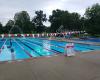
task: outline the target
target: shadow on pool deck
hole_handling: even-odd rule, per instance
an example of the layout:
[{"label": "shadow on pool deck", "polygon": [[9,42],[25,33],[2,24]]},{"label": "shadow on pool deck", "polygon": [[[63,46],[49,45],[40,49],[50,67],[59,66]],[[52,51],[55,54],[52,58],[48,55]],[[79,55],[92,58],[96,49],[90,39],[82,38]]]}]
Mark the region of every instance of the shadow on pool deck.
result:
[{"label": "shadow on pool deck", "polygon": [[27,62],[25,61],[21,62],[13,63],[0,64],[0,80],[100,80],[100,51],[97,51],[93,52],[89,52],[82,54],[80,54],[74,57],[70,57],[58,56],[60,55],[47,58],[34,59]]}]

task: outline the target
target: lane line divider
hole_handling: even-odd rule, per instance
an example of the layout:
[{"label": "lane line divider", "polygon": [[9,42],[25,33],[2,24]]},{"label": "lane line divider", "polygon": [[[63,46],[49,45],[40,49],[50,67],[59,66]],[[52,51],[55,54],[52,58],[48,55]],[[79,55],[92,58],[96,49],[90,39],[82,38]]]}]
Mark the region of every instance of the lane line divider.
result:
[{"label": "lane line divider", "polygon": [[13,39],[17,44],[18,45],[19,45],[26,54],[31,58],[34,57],[26,50],[14,39]]},{"label": "lane line divider", "polygon": [[[94,49],[85,47],[82,47],[78,46],[78,47],[87,49],[91,50],[95,50]],[[40,39],[44,40],[55,41],[57,40],[52,40],[41,38],[38,39],[42,40]],[[58,46],[64,48],[66,47]],[[61,41],[56,41],[59,42],[63,42]],[[78,42],[78,44],[79,44],[79,43]]]},{"label": "lane line divider", "polygon": [[[53,44],[51,44],[50,45],[62,48],[66,48],[65,47]],[[37,38],[40,40],[49,40],[47,39]],[[45,44],[49,44],[50,43],[47,43]],[[51,41],[50,39],[49,41]]]},{"label": "lane line divider", "polygon": [[[15,54],[11,46],[11,53],[13,62],[15,59]],[[13,44],[11,38],[10,40],[10,46]]]},{"label": "lane line divider", "polygon": [[[34,42],[28,39],[27,41],[31,41],[30,42],[38,45],[43,46],[41,42],[34,41]],[[59,51],[58,51],[54,49],[51,50],[53,50],[60,53],[64,53]],[[56,46],[50,44],[51,46],[58,47]],[[46,44],[47,44],[47,43],[46,42]]]},{"label": "lane line divider", "polygon": [[[29,40],[26,40],[27,43],[29,43],[33,45],[34,44],[42,47],[42,45],[38,43],[33,42]],[[57,54],[62,53],[62,52],[55,50],[54,49],[50,50],[46,48],[43,49],[45,49],[52,52],[57,53]]]},{"label": "lane line divider", "polygon": [[[62,48],[66,48],[65,47],[53,44],[52,42],[50,45],[55,46]],[[39,38],[40,41],[41,39],[43,40],[47,40],[49,39],[45,39]],[[51,40],[50,40],[48,41],[53,41]],[[50,44],[48,43],[47,43],[45,44]]]},{"label": "lane line divider", "polygon": [[32,48],[26,44],[21,41],[22,40],[16,39],[18,40],[24,45],[36,53],[40,55],[38,56],[44,56],[42,55],[38,52],[36,51]]},{"label": "lane line divider", "polygon": [[4,43],[0,49],[0,55],[2,51],[2,48],[3,50],[5,43],[6,45],[7,40],[7,38]]},{"label": "lane line divider", "polygon": [[[55,51],[47,49],[48,48],[44,48],[44,49],[54,53],[58,54],[60,53],[57,53],[57,50],[55,53]],[[37,45],[40,46],[40,45],[36,44],[31,42],[25,41],[26,42],[33,45],[33,44],[37,46]],[[42,47],[43,46],[41,46],[41,47]]]}]

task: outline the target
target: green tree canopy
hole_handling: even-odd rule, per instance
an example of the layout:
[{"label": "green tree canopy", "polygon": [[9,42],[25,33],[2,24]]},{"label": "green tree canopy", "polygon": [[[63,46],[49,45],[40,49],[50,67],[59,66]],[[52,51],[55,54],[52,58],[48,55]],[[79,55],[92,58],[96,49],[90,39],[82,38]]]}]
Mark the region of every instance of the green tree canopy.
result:
[{"label": "green tree canopy", "polygon": [[34,30],[33,29],[32,25],[30,21],[30,17],[28,13],[26,11],[22,11],[20,12],[15,14],[14,18],[15,24],[15,26],[19,27],[24,33],[30,33]]},{"label": "green tree canopy", "polygon": [[61,20],[62,15],[64,11],[57,9],[58,10],[54,10],[52,11],[52,15],[49,16],[49,20],[51,24],[50,30],[52,31],[50,32],[56,32],[57,29],[61,26],[63,22]]},{"label": "green tree canopy", "polygon": [[92,34],[100,34],[100,5],[98,4],[94,4],[93,6],[86,9],[85,16],[87,21],[86,22],[86,26],[87,32],[91,33]]},{"label": "green tree canopy", "polygon": [[0,24],[0,34],[3,33],[3,27],[1,21]]},{"label": "green tree canopy", "polygon": [[14,20],[9,20],[5,26],[2,26],[2,23],[0,23],[0,33],[8,33],[12,27],[13,25],[14,27],[14,29],[12,29],[13,34],[14,33],[35,33],[33,32],[37,33],[41,33],[45,31],[48,32],[56,32],[59,28],[63,26],[63,30],[60,31],[62,31],[66,30],[65,31],[69,30],[67,31],[74,30],[85,30],[89,33],[93,35],[93,34],[97,34],[100,35],[100,6],[98,3],[93,5],[92,6],[87,8],[85,13],[82,18],[79,14],[75,12],[71,13],[69,11],[65,10],[61,10],[59,9],[53,10],[51,15],[49,15],[49,20],[47,20],[51,23],[50,27],[46,27],[43,23],[47,21],[46,14],[44,14],[42,10],[36,11],[35,10],[35,15],[31,21],[30,18],[30,17],[28,13],[26,12],[28,11],[23,11],[19,12],[14,15]]},{"label": "green tree canopy", "polygon": [[53,10],[52,15],[50,15],[49,20],[51,24],[51,30],[52,32],[56,32],[56,31],[62,24],[64,27],[64,29],[69,30],[79,30],[81,28],[80,25],[81,27],[80,22],[80,15],[77,13],[70,13],[67,11],[56,9],[58,10]]},{"label": "green tree canopy", "polygon": [[14,21],[13,20],[9,20],[6,25],[5,27],[6,33],[9,33],[10,29],[14,26]]},{"label": "green tree canopy", "polygon": [[81,18],[80,14],[73,12],[74,13],[70,13],[70,17],[71,15],[70,20],[70,24],[69,27],[70,25],[70,30],[81,30],[82,29],[81,26],[82,26],[81,23]]},{"label": "green tree canopy", "polygon": [[38,11],[35,12],[36,16],[32,19],[32,23],[36,24],[35,25],[35,28],[36,32],[40,33],[45,31],[45,25],[44,27],[43,22],[46,22],[47,21],[46,14],[44,14],[42,10]]}]

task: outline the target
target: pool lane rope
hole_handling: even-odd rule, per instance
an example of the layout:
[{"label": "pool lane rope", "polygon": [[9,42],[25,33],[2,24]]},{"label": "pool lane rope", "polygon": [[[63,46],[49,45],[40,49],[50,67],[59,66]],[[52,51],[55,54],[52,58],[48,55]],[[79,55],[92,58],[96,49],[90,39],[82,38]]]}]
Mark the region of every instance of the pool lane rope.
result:
[{"label": "pool lane rope", "polygon": [[[12,60],[15,60],[15,56],[14,49],[11,47],[11,52]],[[10,38],[10,47],[11,45],[12,47],[12,42]]]},{"label": "pool lane rope", "polygon": [[18,45],[19,45],[24,52],[31,58],[34,57],[26,50],[14,39],[13,39],[17,44]]},{"label": "pool lane rope", "polygon": [[8,39],[6,39],[0,50],[0,54],[1,54],[2,50],[3,49],[5,44],[6,44],[7,40]]},{"label": "pool lane rope", "polygon": [[36,51],[32,48],[18,39],[16,40],[18,40],[24,45],[36,53],[40,56],[44,56],[43,55]]},{"label": "pool lane rope", "polygon": [[[4,48],[5,45],[8,40],[7,38],[6,40],[2,46],[0,50],[0,54],[1,53],[3,48]],[[15,56],[13,52],[11,52],[12,58],[12,60],[15,60]]]},{"label": "pool lane rope", "polygon": [[[87,49],[91,50],[95,50],[91,48],[78,46],[78,47]],[[50,39],[39,38],[41,41],[41,39],[44,40],[48,40]],[[66,47],[56,45],[59,47],[64,48]],[[55,41],[57,40],[49,40],[51,41]],[[62,42],[63,41],[56,41],[58,42]],[[75,43],[78,44],[80,43]],[[54,45],[53,43],[52,45]]]},{"label": "pool lane rope", "polygon": [[[28,39],[29,40],[25,40],[28,42],[29,41],[32,45],[32,43],[39,46],[43,46],[42,43],[35,41],[34,42]],[[58,51],[54,49],[49,50],[49,49],[47,50],[58,53],[64,53],[59,51]],[[51,46],[57,47],[59,46],[51,45],[50,43]],[[43,48],[46,49],[48,48]],[[46,42],[46,44],[47,44],[47,43]]]},{"label": "pool lane rope", "polygon": [[[33,45],[34,44],[35,45],[42,46],[41,43],[36,43],[29,40],[25,40],[27,41],[23,41]],[[63,53],[54,49],[50,50],[46,48],[43,48],[51,52],[55,53],[59,54],[57,53]]]},{"label": "pool lane rope", "polygon": [[[42,46],[42,45],[37,44],[33,42],[27,41],[23,41],[26,42],[34,46],[34,45],[39,46],[43,47]],[[54,50],[55,51],[51,50],[50,50],[46,48],[44,48],[44,49],[54,53],[60,53],[58,51]]]},{"label": "pool lane rope", "polygon": [[[62,46],[56,45],[55,44],[51,44],[52,46],[56,46],[56,47],[64,48],[65,49],[65,47]],[[91,48],[87,48],[87,47],[80,47],[80,46],[77,46],[81,48],[89,49],[89,50],[95,50]],[[41,40],[42,39],[42,40],[45,40],[44,38],[39,38]],[[55,41],[55,40],[50,40],[50,41]],[[74,51],[79,52],[79,50],[78,51],[77,50]],[[28,39],[30,42],[31,40]],[[40,42],[37,42],[37,43],[40,43]],[[46,40],[48,40],[47,38]],[[48,44],[47,42],[46,44]],[[36,42],[36,41],[35,42]],[[61,42],[61,41],[60,41]],[[34,42],[33,42],[34,43]]]},{"label": "pool lane rope", "polygon": [[[54,43],[50,43],[51,44],[50,45],[62,48],[66,48],[65,47],[53,44]],[[49,44],[49,43],[45,43],[45,44]],[[40,37],[39,40],[41,40]],[[38,43],[40,43],[39,41]],[[29,39],[28,38],[28,40],[29,40]],[[45,39],[44,38],[44,40],[45,40]],[[36,42],[36,41],[35,40],[35,42]]]},{"label": "pool lane rope", "polygon": [[[65,47],[58,45],[53,44],[55,43],[51,43],[50,45],[62,48],[66,48]],[[47,39],[39,38],[39,40],[45,40],[54,41],[56,40],[51,40]],[[50,43],[45,43],[48,44]],[[59,42],[61,42],[60,40]],[[57,42],[58,42],[58,41],[57,40]]]},{"label": "pool lane rope", "polygon": [[[28,39],[28,40],[25,41],[30,41],[30,42],[35,44],[38,45],[43,46],[41,44],[43,43],[35,41],[34,42]],[[46,43],[44,43],[55,47],[57,47],[64,48],[64,47],[52,44]],[[63,53],[54,49],[51,49],[57,52],[61,53]]]}]

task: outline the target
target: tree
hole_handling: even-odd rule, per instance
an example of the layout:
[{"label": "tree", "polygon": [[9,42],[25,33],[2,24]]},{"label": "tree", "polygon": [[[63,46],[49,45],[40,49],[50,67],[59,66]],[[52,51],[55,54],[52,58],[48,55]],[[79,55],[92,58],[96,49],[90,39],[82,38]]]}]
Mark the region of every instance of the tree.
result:
[{"label": "tree", "polygon": [[86,29],[86,21],[87,21],[85,17],[84,16],[80,18],[80,29],[81,31],[85,31]]},{"label": "tree", "polygon": [[81,30],[82,29],[81,26],[81,22],[80,24],[81,20],[80,14],[79,14],[75,12],[71,13],[70,14],[71,18],[70,16],[71,20],[70,18],[70,27],[71,25],[70,29],[73,30]]},{"label": "tree", "polygon": [[13,20],[9,20],[6,25],[5,28],[5,32],[8,33],[10,32],[10,30],[14,25],[14,21]]},{"label": "tree", "polygon": [[58,10],[53,10],[52,13],[53,14],[49,16],[49,22],[51,23],[51,27],[50,28],[51,32],[56,32],[56,31],[63,23],[62,19],[61,18],[64,11],[57,9]]},{"label": "tree", "polygon": [[57,9],[58,10],[53,10],[52,15],[50,15],[49,20],[51,24],[51,30],[52,32],[56,32],[57,28],[58,30],[61,25],[62,25],[64,30],[78,30],[82,27],[79,26],[81,26],[80,21],[80,15],[77,13],[70,13],[67,11],[65,11]]},{"label": "tree", "polygon": [[44,27],[43,22],[46,22],[47,21],[46,14],[44,14],[42,10],[38,11],[35,12],[36,16],[32,19],[32,23],[36,24],[35,25],[35,28],[36,32],[40,33],[45,31],[45,25]]},{"label": "tree", "polygon": [[15,14],[14,18],[15,24],[15,26],[19,27],[24,33],[32,33],[33,29],[32,23],[30,22],[30,18],[29,14],[25,11],[21,11],[21,12]]},{"label": "tree", "polygon": [[88,32],[93,35],[94,34],[100,34],[100,5],[99,4],[95,4],[91,7],[89,7],[86,9],[85,16],[87,21],[86,22],[86,26],[87,32]]},{"label": "tree", "polygon": [[3,27],[0,21],[0,34],[3,33]]}]

